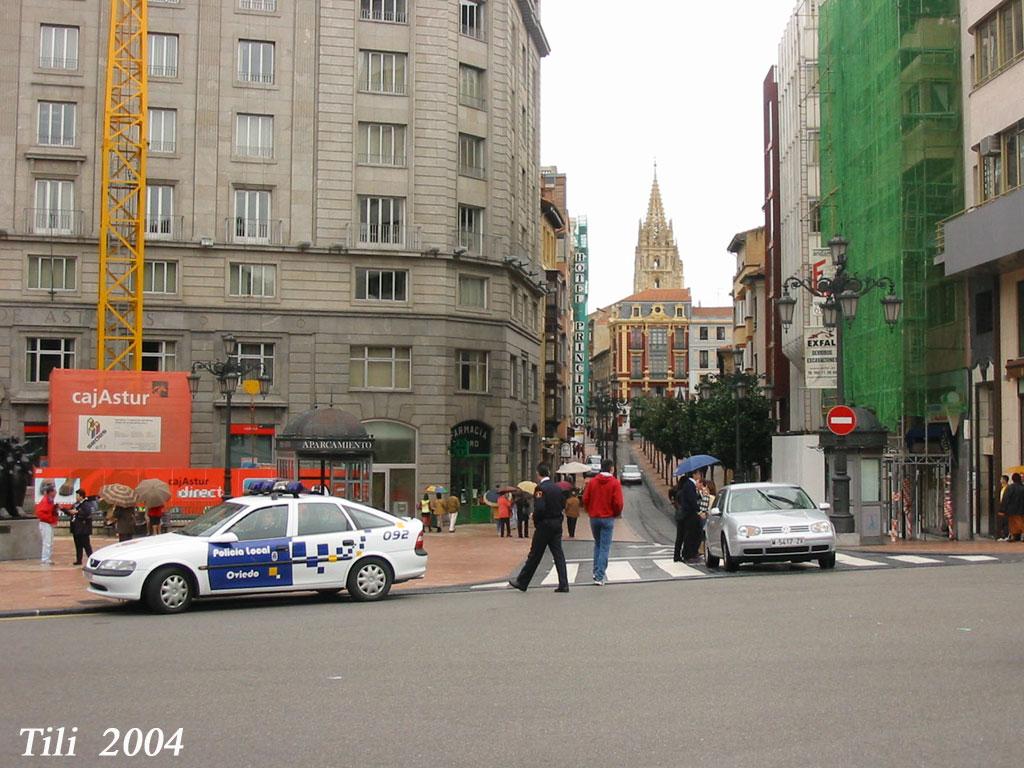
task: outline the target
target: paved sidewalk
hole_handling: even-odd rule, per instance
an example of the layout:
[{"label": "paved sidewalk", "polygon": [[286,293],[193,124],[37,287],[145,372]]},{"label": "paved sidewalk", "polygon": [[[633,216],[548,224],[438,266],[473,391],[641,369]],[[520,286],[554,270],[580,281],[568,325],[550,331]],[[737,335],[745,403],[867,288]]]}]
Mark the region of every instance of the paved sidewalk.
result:
[{"label": "paved sidewalk", "polygon": [[[526,558],[530,542],[528,538],[498,538],[493,524],[459,526],[455,532],[427,533],[424,543],[429,556],[427,577],[394,586],[395,591],[431,589],[491,582],[507,578]],[[57,534],[54,543],[54,566],[43,566],[36,560],[0,562],[0,616],[28,615],[100,610],[119,605],[117,601],[99,598],[86,592],[86,581],[80,567],[71,564],[74,559],[74,545],[70,536]],[[639,541],[643,540],[626,524],[620,523],[615,530],[615,541]],[[592,541],[587,516],[581,514],[575,541]],[[117,539],[100,534],[92,537],[94,550],[115,542]]]}]

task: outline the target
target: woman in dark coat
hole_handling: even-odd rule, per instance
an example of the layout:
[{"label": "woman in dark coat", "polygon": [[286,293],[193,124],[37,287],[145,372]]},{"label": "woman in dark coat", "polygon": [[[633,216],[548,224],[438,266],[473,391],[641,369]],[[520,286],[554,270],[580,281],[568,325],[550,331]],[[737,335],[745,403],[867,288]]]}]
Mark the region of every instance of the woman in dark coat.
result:
[{"label": "woman in dark coat", "polygon": [[86,558],[92,555],[91,539],[93,515],[96,511],[96,502],[89,498],[84,489],[80,488],[76,492],[76,501],[69,512],[70,520],[70,528],[74,541],[76,553],[76,559],[73,565],[81,565],[83,561],[83,552]]}]

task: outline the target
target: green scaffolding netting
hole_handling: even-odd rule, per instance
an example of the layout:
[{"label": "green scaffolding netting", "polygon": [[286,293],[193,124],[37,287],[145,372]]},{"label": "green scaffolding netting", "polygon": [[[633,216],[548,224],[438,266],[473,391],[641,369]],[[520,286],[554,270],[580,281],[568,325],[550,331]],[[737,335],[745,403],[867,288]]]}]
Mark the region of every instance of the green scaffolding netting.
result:
[{"label": "green scaffolding netting", "polygon": [[840,231],[849,241],[848,270],[861,276],[892,277],[904,302],[901,320],[895,329],[886,327],[880,303],[881,289],[862,298],[856,319],[844,331],[844,389],[847,402],[874,410],[883,424],[894,430],[931,415],[948,391],[961,390],[965,309],[962,286],[945,278],[935,265],[937,224],[964,208],[958,1],[950,0],[825,0],[820,10],[819,51],[821,114],[821,172],[823,240]]}]

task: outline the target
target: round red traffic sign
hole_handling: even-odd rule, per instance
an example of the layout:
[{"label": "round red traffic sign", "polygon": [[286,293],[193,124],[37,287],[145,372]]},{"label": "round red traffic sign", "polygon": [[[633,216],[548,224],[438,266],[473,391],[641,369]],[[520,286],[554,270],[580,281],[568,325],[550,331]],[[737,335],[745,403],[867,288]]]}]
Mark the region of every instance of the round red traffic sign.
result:
[{"label": "round red traffic sign", "polygon": [[831,432],[839,436],[844,436],[849,434],[856,428],[857,422],[855,411],[850,407],[843,405],[833,406],[828,412],[826,419],[826,425]]}]

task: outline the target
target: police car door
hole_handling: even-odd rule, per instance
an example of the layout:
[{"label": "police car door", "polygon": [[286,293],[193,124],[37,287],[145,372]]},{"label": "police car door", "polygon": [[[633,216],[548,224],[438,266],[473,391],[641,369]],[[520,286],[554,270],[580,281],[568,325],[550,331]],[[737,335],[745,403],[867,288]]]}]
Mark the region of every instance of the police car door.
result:
[{"label": "police car door", "polygon": [[355,531],[338,503],[326,498],[304,497],[297,501],[297,534],[291,545],[291,556],[294,572],[294,581],[296,588],[307,587],[311,589],[338,588],[344,587],[356,547]]},{"label": "police car door", "polygon": [[261,591],[293,588],[293,572],[289,548],[289,506],[295,504],[293,500],[283,499],[275,503],[259,506],[236,521],[227,532],[235,534],[239,541],[226,544],[210,543],[207,562],[210,589],[213,594],[252,590]]}]

